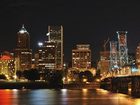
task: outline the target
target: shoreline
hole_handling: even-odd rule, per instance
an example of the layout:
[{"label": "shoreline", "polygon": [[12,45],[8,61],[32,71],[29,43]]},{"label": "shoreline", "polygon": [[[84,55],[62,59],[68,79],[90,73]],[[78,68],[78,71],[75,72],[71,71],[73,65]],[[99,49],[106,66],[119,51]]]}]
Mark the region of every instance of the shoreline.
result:
[{"label": "shoreline", "polygon": [[18,81],[18,82],[1,81],[0,82],[0,89],[83,89],[81,88],[93,89],[99,87],[99,85],[94,83],[86,84],[79,84],[81,83],[77,84],[62,84],[64,85],[60,84],[48,84],[48,82],[39,81],[35,81],[21,82]]},{"label": "shoreline", "polygon": [[47,82],[31,82],[33,81],[27,82],[14,82],[4,81],[0,81],[0,89],[40,89],[51,88],[48,84]]}]

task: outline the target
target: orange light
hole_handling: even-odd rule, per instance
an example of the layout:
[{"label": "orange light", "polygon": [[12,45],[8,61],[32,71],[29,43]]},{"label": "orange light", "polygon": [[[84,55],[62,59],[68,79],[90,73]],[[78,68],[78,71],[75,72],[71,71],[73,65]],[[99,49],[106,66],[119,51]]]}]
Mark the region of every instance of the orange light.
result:
[{"label": "orange light", "polygon": [[3,55],[1,58],[1,60],[11,60],[11,57],[6,55]]},{"label": "orange light", "polygon": [[1,105],[10,105],[12,103],[11,100],[12,102],[11,97],[12,97],[11,94],[12,96],[11,91],[7,90],[0,90],[0,96],[1,94],[0,101],[1,99],[0,104]]}]

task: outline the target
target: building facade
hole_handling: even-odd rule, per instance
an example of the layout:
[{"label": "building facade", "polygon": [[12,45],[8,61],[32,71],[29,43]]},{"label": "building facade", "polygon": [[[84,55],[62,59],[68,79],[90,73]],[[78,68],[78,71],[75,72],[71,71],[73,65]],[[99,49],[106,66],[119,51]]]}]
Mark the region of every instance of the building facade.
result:
[{"label": "building facade", "polygon": [[51,41],[46,41],[40,45],[40,44],[39,42],[39,47],[37,52],[35,56],[36,66],[39,70],[46,70],[44,69],[54,70],[56,67],[56,56],[55,58],[56,52],[56,43]]},{"label": "building facade", "polygon": [[100,74],[103,75],[109,72],[110,66],[110,51],[101,51],[100,54],[100,61],[98,63],[97,69],[100,70]]},{"label": "building facade", "polygon": [[140,70],[140,43],[139,43],[136,49],[136,64],[139,70]]},{"label": "building facade", "polygon": [[55,55],[56,69],[61,70],[63,69],[63,65],[64,63],[63,58],[64,60],[64,56],[63,47],[64,49],[63,42],[63,27],[61,26],[48,26],[49,37],[48,35],[49,39],[49,41],[55,42],[56,44],[56,51]]},{"label": "building facade", "polygon": [[25,30],[24,24],[17,34],[17,48],[15,50],[15,56],[16,66],[16,70],[20,70],[24,71],[22,70],[27,70],[31,69],[32,59],[32,50],[30,48],[30,36],[26,29]]},{"label": "building facade", "polygon": [[0,59],[0,74],[4,74],[7,78],[13,78],[13,76],[14,76],[16,72],[15,71],[15,61],[13,55],[8,52],[5,52],[1,54]]},{"label": "building facade", "polygon": [[91,67],[91,54],[90,45],[88,44],[78,44],[76,47],[76,49],[73,49],[72,52],[72,68],[86,69],[90,69]]}]

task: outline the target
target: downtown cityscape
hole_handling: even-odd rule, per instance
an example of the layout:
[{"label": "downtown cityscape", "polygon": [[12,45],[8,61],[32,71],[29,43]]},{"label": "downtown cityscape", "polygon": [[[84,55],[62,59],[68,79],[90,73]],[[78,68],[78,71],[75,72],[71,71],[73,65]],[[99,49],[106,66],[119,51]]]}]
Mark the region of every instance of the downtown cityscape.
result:
[{"label": "downtown cityscape", "polygon": [[[71,50],[71,64],[63,61],[65,57],[64,50],[64,43],[63,45],[64,40],[63,27],[62,25],[58,26],[48,26],[48,32],[46,33],[46,37],[44,41],[42,42],[38,42],[38,47],[34,53],[33,52],[30,46],[30,35],[26,29],[24,25],[23,24],[21,28],[17,33],[17,45],[12,52],[8,52],[8,51],[1,52],[0,63],[0,69],[1,79],[5,79],[9,81],[26,81],[30,80],[33,81],[37,80],[42,81],[51,81],[47,78],[54,78],[53,75],[57,75],[58,72],[61,72],[62,76],[61,78],[63,83],[69,84],[74,83],[87,83],[95,81],[98,82],[104,79],[105,78],[114,77],[135,76],[140,75],[140,48],[139,43],[135,51],[135,54],[129,54],[128,50],[127,41],[127,36],[128,32],[126,31],[117,31],[115,36],[119,39],[117,40],[112,40],[109,38],[103,42],[103,49],[100,53],[100,58],[95,67],[92,66],[92,61],[91,57],[92,53],[90,48],[90,44],[80,43],[74,46],[76,47]],[[61,82],[62,81],[58,81],[58,83]],[[55,84],[57,84],[56,81]]]},{"label": "downtown cityscape", "polygon": [[68,1],[60,0],[56,1],[52,0],[5,0],[0,2],[0,79],[0,105],[78,105],[133,105],[140,105],[140,30],[140,11],[139,2],[120,0],[114,1],[110,0],[102,1],[97,0],[91,1],[74,0]]},{"label": "downtown cityscape", "polygon": [[[7,79],[12,80],[10,79],[20,80],[29,79],[29,80],[34,78],[26,78],[23,74],[23,72],[27,72],[30,70],[36,71],[37,70],[39,78],[38,76],[35,80],[46,80],[46,72],[53,72],[57,70],[61,71],[65,74],[64,79],[66,79],[66,82],[75,81],[79,81],[78,77],[74,75],[76,75],[81,72],[85,71],[89,71],[94,77],[96,74],[96,70],[95,68],[91,66],[91,53],[90,44],[83,44],[81,43],[74,46],[77,47],[72,49],[72,59],[71,57],[72,62],[71,66],[64,62],[64,55],[63,34],[63,26],[48,26],[48,32],[45,39],[44,42],[38,42],[38,47],[34,54],[30,46],[30,35],[26,29],[24,25],[23,24],[21,28],[17,34],[17,45],[12,52],[5,51],[1,53],[0,65],[0,73],[3,79],[3,74]],[[87,77],[83,80],[86,81]]]},{"label": "downtown cityscape", "polygon": [[112,40],[108,37],[106,41],[105,39],[103,45],[103,50],[100,51],[99,61],[97,62],[96,67],[92,67],[92,59],[91,54],[92,56],[91,45],[88,43],[82,43],[76,44],[74,48],[71,51],[71,65],[64,61],[64,43],[63,25],[54,25],[48,26],[48,32],[46,33],[46,37],[43,42],[38,42],[38,47],[34,53],[30,46],[31,42],[29,33],[23,24],[20,29],[17,33],[17,42],[16,40],[17,45],[12,52],[5,51],[1,52],[0,61],[0,89],[33,89],[44,88],[48,89],[50,88],[57,89],[55,88],[74,89],[88,89],[101,88],[109,91],[122,93],[125,94],[130,94],[134,97],[139,97],[140,84],[140,47],[139,42],[134,54],[130,54],[128,48],[127,43],[128,31],[117,31],[116,34],[117,40]]}]

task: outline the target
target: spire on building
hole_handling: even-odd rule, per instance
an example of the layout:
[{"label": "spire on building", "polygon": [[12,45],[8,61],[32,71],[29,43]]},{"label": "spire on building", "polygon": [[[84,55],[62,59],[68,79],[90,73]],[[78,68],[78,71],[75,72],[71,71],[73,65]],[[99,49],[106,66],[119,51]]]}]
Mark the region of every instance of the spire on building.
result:
[{"label": "spire on building", "polygon": [[24,25],[23,23],[21,30],[20,28],[19,33],[23,34],[24,33],[28,33],[24,26]]}]

